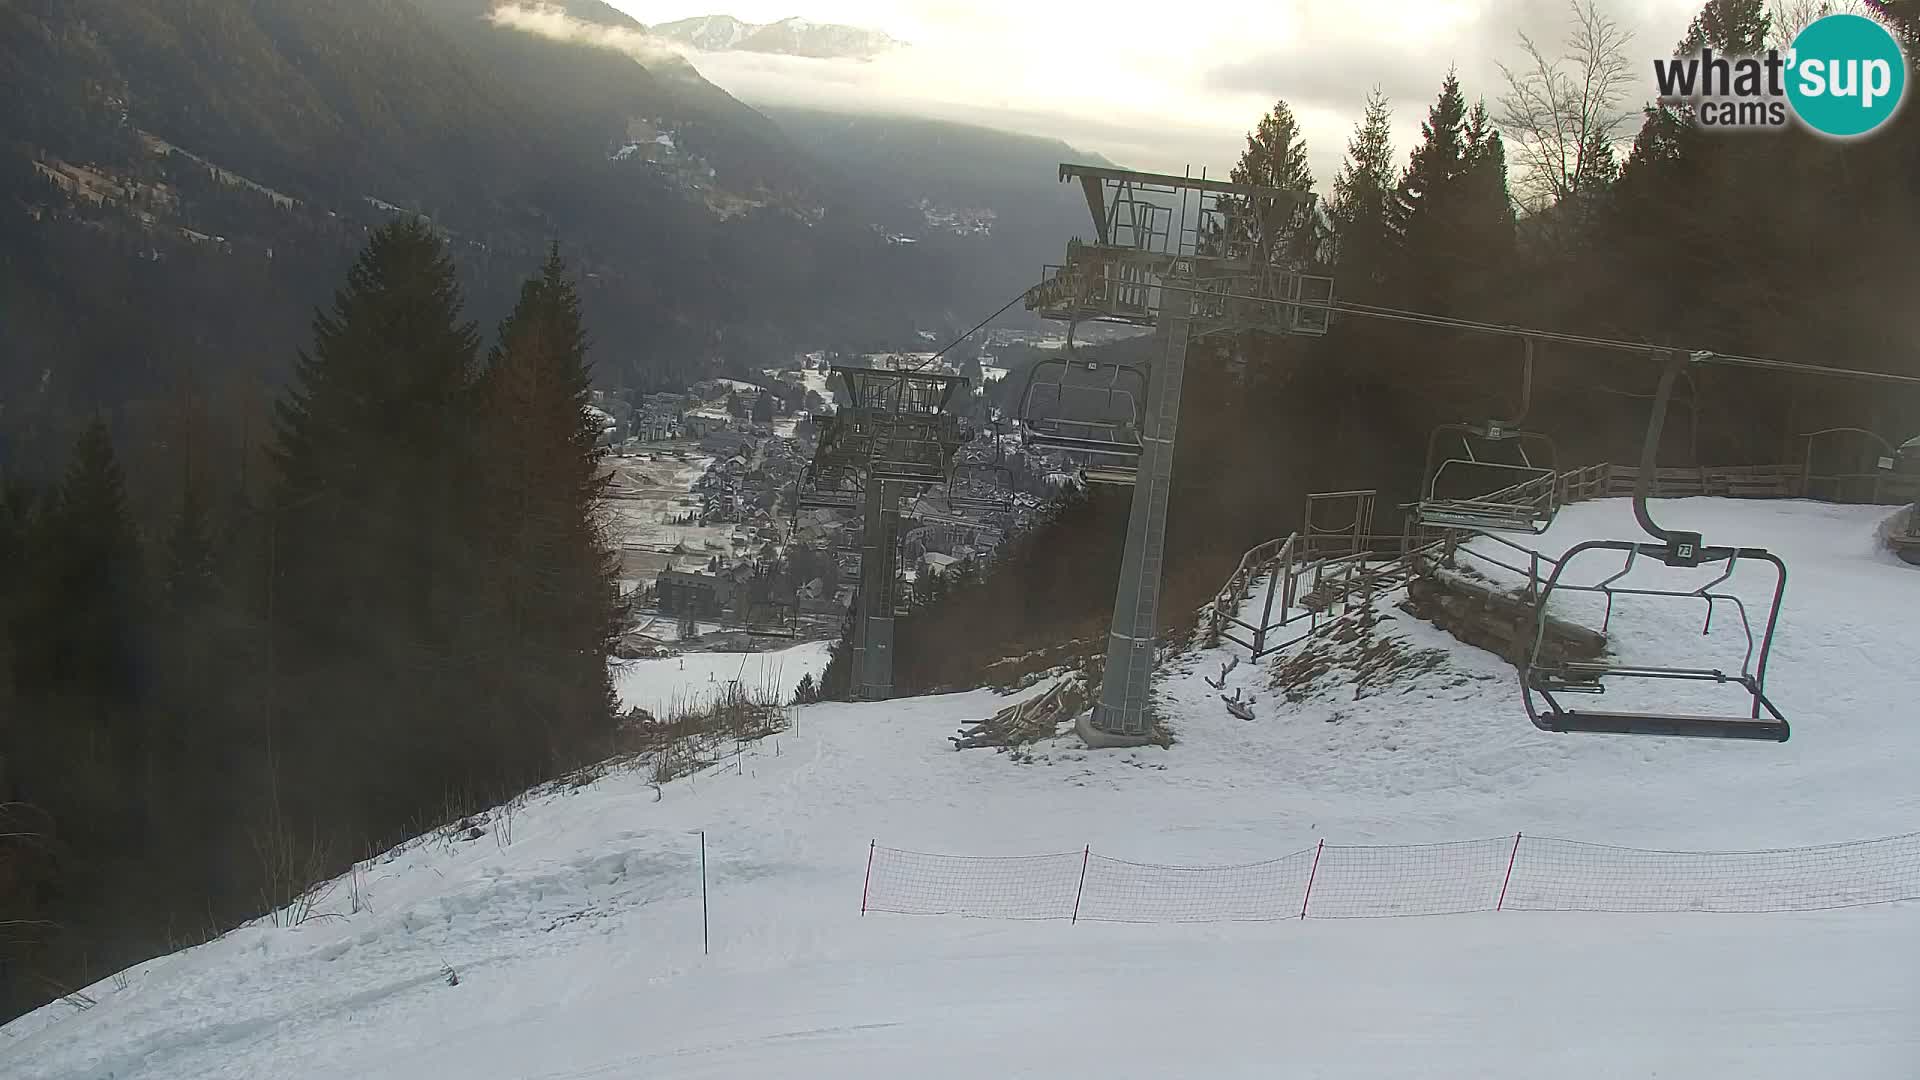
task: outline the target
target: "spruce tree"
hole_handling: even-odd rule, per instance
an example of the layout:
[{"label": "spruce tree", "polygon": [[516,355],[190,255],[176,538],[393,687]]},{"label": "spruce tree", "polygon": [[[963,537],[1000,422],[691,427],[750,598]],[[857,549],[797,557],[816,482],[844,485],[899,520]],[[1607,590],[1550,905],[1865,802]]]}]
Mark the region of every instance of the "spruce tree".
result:
[{"label": "spruce tree", "polygon": [[[504,633],[495,639],[500,668],[510,683],[499,703],[514,703],[512,715],[495,715],[504,750],[515,751],[519,768],[547,773],[600,751],[612,720],[611,689],[605,658],[619,629],[613,558],[599,524],[608,479],[603,470],[598,428],[589,415],[591,375],[578,295],[556,246],[538,275],[525,283],[516,308],[501,326],[483,380],[482,431],[489,594],[497,600]],[[541,779],[529,773],[512,779]]]},{"label": "spruce tree", "polygon": [[819,700],[819,693],[812,673],[805,673],[797,685],[791,703],[795,705],[813,704]]},{"label": "spruce tree", "polygon": [[[1274,188],[1310,196],[1315,182],[1308,162],[1305,142],[1289,104],[1279,100],[1258,122],[1229,178],[1233,183]],[[1317,237],[1310,198],[1294,206],[1254,206],[1272,231],[1270,238],[1272,258],[1283,263],[1304,265],[1316,259]],[[1228,253],[1237,254],[1230,240]]]},{"label": "spruce tree", "polygon": [[472,435],[477,334],[460,316],[462,304],[453,266],[429,226],[402,221],[375,231],[330,309],[315,316],[313,349],[297,359],[293,390],[276,406],[275,489],[266,526],[268,620],[279,660],[264,708],[282,744],[276,755],[292,767],[289,786],[316,813],[365,815],[364,826],[396,823],[470,785],[476,748],[463,736],[475,659],[464,652],[471,599],[485,587],[469,537],[477,498]]},{"label": "spruce tree", "polygon": [[1481,311],[1494,298],[1503,295],[1502,287],[1515,252],[1515,214],[1510,190],[1505,149],[1500,134],[1493,128],[1484,102],[1477,102],[1470,113],[1466,130],[1466,171],[1461,179],[1459,252],[1463,259],[1461,271],[1466,292]]},{"label": "spruce tree", "polygon": [[79,436],[54,504],[41,514],[31,534],[29,593],[17,632],[16,685],[30,690],[89,701],[99,719],[136,700],[140,670],[136,631],[145,609],[140,544],[126,505],[124,481],[105,422],[96,418]]},{"label": "spruce tree", "polygon": [[1289,105],[1284,100],[1278,102],[1260,119],[1255,130],[1247,134],[1247,144],[1229,177],[1233,183],[1277,188],[1294,191],[1310,191],[1314,183],[1302,135]]},{"label": "spruce tree", "polygon": [[146,831],[145,758],[149,748],[145,722],[146,658],[142,649],[147,613],[140,541],[127,509],[123,478],[106,425],[97,418],[79,435],[58,492],[33,522],[27,540],[23,593],[13,614],[13,673],[19,729],[8,731],[16,788],[11,797],[39,807],[55,822],[64,841],[87,853],[77,863],[137,853]]},{"label": "spruce tree", "polygon": [[1485,314],[1512,253],[1514,218],[1506,184],[1504,148],[1481,103],[1469,110],[1456,75],[1450,71],[1422,129],[1423,136],[1389,206],[1402,255],[1395,290],[1409,307],[1457,315]]},{"label": "spruce tree", "polygon": [[1360,300],[1377,298],[1390,266],[1393,242],[1389,217],[1394,181],[1391,111],[1387,97],[1377,88],[1369,94],[1365,113],[1348,145],[1347,159],[1335,180],[1329,208],[1335,230],[1337,283],[1342,294]]},{"label": "spruce tree", "polygon": [[1449,71],[1439,96],[1421,126],[1422,137],[1390,203],[1390,221],[1406,247],[1417,250],[1434,246],[1422,226],[1439,211],[1432,205],[1467,169],[1465,134],[1466,106],[1456,72]]},{"label": "spruce tree", "polygon": [[1677,56],[1698,55],[1705,47],[1723,55],[1745,55],[1761,53],[1766,47],[1772,28],[1772,17],[1764,0],[1709,0],[1691,22],[1676,51]]}]

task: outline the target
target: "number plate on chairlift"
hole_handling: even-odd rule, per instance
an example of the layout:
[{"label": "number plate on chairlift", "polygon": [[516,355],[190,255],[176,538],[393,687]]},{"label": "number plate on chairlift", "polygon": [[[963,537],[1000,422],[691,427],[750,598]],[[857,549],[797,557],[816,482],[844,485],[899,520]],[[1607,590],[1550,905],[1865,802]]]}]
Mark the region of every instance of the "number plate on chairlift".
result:
[{"label": "number plate on chairlift", "polygon": [[1703,538],[1700,533],[1675,531],[1670,533],[1667,549],[1662,555],[1663,562],[1669,566],[1682,567],[1697,567],[1702,561]]}]

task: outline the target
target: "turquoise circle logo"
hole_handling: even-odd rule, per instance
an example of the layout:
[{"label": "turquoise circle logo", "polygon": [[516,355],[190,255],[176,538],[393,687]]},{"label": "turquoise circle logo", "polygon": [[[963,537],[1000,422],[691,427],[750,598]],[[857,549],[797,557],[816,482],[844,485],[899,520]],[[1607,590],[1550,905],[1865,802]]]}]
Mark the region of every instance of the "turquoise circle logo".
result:
[{"label": "turquoise circle logo", "polygon": [[1788,62],[1792,70],[1785,90],[1797,116],[1812,129],[1828,136],[1847,138],[1864,135],[1878,128],[1894,114],[1904,95],[1908,65],[1896,38],[1880,22],[1855,14],[1831,14],[1813,21],[1795,37]]}]

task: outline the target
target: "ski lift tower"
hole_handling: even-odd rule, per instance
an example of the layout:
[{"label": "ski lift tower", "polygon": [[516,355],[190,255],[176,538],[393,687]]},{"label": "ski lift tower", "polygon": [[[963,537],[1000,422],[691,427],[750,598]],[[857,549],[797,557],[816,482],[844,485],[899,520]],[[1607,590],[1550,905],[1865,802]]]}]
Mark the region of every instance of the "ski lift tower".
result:
[{"label": "ski lift tower", "polygon": [[932,372],[835,366],[830,369],[844,387],[843,404],[833,416],[823,418],[812,469],[816,476],[833,477],[856,473],[862,478],[864,519],[853,655],[852,687],[855,700],[886,700],[893,692],[893,636],[898,566],[899,503],[903,493],[925,486],[946,484],[954,454],[965,441],[957,415],[949,410],[968,379]]},{"label": "ski lift tower", "polygon": [[1151,740],[1150,685],[1175,441],[1188,344],[1193,339],[1251,331],[1279,334],[1325,334],[1332,304],[1332,278],[1300,274],[1288,266],[1280,242],[1311,208],[1307,193],[1190,177],[1061,164],[1058,180],[1080,182],[1093,220],[1094,240],[1070,239],[1064,264],[1048,266],[1045,279],[1025,295],[1025,306],[1044,317],[1071,323],[1094,320],[1154,327],[1157,353],[1149,368],[1140,454],[1099,702],[1080,726],[1082,738],[1095,747],[1140,745]]}]

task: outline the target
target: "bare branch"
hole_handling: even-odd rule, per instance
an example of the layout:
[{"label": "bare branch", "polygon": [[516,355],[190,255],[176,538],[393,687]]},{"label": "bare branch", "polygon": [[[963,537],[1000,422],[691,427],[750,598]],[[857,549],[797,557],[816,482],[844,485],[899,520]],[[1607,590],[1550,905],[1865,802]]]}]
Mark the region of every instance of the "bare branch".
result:
[{"label": "bare branch", "polygon": [[1872,19],[1886,25],[1887,21],[1877,7],[1863,0],[1771,0],[1769,11],[1771,24],[1770,43],[1778,49],[1787,49],[1799,33],[1815,20],[1831,14],[1852,14]]},{"label": "bare branch", "polygon": [[1594,187],[1604,179],[1598,155],[1610,155],[1619,144],[1631,113],[1621,106],[1635,83],[1627,50],[1632,35],[1598,9],[1594,0],[1569,0],[1572,25],[1563,54],[1552,59],[1524,32],[1518,39],[1528,61],[1518,69],[1500,65],[1508,90],[1499,98],[1501,127],[1522,169],[1515,185],[1523,204],[1536,211],[1557,205]]}]

